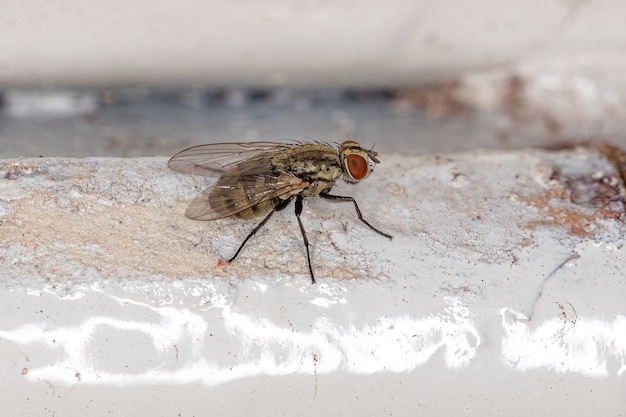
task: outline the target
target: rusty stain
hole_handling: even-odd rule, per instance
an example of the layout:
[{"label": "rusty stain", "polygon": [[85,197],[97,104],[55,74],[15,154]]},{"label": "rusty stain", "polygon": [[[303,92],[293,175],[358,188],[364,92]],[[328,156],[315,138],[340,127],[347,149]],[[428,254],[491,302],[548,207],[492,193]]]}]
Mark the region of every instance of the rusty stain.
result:
[{"label": "rusty stain", "polygon": [[534,228],[540,225],[552,225],[563,224],[568,226],[571,234],[588,237],[593,235],[590,224],[599,219],[624,221],[626,214],[626,152],[616,147],[609,145],[601,145],[591,149],[596,149],[607,158],[614,168],[614,172],[598,174],[594,173],[570,175],[562,174],[557,167],[553,168],[551,177],[552,187],[545,192],[534,196],[520,199],[542,211],[543,219],[529,222],[528,227]]},{"label": "rusty stain", "polygon": [[552,195],[552,190],[530,198],[521,198],[521,200],[535,207],[542,212],[542,219],[528,221],[528,227],[533,230],[539,226],[568,225],[570,233],[579,236],[590,236],[587,226],[597,218],[595,214],[583,214],[570,207],[561,207],[553,205],[554,198]]}]

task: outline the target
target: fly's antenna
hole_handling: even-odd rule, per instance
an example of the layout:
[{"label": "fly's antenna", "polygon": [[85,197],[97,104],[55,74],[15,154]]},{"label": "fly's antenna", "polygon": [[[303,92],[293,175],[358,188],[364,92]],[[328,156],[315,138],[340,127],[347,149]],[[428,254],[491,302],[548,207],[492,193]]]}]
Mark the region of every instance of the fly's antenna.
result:
[{"label": "fly's antenna", "polygon": [[374,150],[374,148],[376,144],[376,142],[375,142],[370,149],[366,151],[368,155],[373,162],[377,164],[381,161],[377,158],[378,152]]}]

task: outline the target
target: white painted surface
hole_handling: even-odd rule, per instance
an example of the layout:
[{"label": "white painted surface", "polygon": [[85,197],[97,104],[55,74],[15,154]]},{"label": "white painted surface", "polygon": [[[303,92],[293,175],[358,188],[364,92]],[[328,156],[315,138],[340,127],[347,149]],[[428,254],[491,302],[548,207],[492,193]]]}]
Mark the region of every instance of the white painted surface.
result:
[{"label": "white painted surface", "polygon": [[626,63],[623,53],[626,30],[623,20],[626,4],[619,0],[575,1],[545,0],[513,1],[476,0],[469,3],[447,0],[437,2],[396,0],[383,3],[372,1],[321,2],[317,1],[268,1],[260,2],[141,0],[134,1],[110,0],[94,3],[77,0],[43,1],[4,0],[0,6],[0,85],[75,85],[182,84],[299,86],[306,85],[414,85],[424,81],[474,71],[535,62],[566,63],[567,67],[590,66],[597,77],[623,82]]},{"label": "white painted surface", "polygon": [[385,155],[374,175],[358,186],[342,185],[337,191],[355,196],[368,220],[395,236],[391,243],[359,224],[351,207],[312,200],[306,203],[303,219],[312,243],[313,264],[320,284],[310,285],[298,226],[289,208],[272,219],[232,265],[219,266],[220,259],[231,254],[253,224],[230,220],[208,223],[189,221],[182,216],[187,201],[208,183],[206,179],[186,177],[166,170],[165,159],[4,159],[0,165],[0,306],[0,389],[8,400],[0,404],[4,415],[96,415],[140,413],[155,415],[247,414],[274,415],[364,414],[369,415],[623,415],[626,411],[626,297],[623,196],[613,195],[600,206],[580,201],[584,198],[617,191],[614,166],[592,149],[555,152],[537,151],[450,154],[415,157]]}]

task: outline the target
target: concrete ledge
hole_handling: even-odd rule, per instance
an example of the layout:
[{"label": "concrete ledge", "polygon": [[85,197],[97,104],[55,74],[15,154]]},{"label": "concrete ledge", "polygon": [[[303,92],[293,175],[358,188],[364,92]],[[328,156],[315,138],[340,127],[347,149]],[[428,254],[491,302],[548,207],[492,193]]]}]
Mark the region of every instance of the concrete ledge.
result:
[{"label": "concrete ledge", "polygon": [[360,225],[351,206],[310,199],[302,217],[310,237],[318,285],[310,285],[299,229],[290,208],[276,215],[231,265],[223,265],[254,224],[228,219],[208,223],[188,220],[183,215],[187,202],[211,181],[169,172],[165,158],[18,159],[0,160],[0,357],[1,391],[12,401],[0,404],[2,415],[82,415],[128,414],[147,409],[151,415],[192,415],[220,409],[220,415],[277,414],[453,415],[618,415],[626,411],[623,398],[626,387],[626,284],[624,154],[615,148],[597,149],[582,148],[556,151],[479,152],[411,157],[387,154],[373,176],[357,186],[343,185],[336,192],[355,196],[368,221],[395,236],[391,242]]}]

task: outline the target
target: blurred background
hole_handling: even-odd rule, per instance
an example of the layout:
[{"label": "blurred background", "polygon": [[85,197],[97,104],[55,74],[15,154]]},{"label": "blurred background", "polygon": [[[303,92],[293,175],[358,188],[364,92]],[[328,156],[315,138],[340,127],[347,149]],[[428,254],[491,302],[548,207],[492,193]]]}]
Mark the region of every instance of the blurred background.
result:
[{"label": "blurred background", "polygon": [[595,141],[626,145],[626,3],[619,0],[545,0],[401,1],[288,1],[104,0],[96,3],[77,0],[1,0],[0,13],[0,157],[35,156],[167,156],[189,145],[212,142],[286,139],[336,141],[354,138],[383,152],[419,153],[536,146],[558,147]]}]

